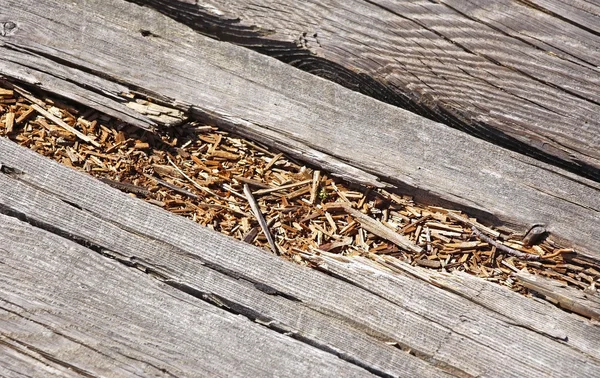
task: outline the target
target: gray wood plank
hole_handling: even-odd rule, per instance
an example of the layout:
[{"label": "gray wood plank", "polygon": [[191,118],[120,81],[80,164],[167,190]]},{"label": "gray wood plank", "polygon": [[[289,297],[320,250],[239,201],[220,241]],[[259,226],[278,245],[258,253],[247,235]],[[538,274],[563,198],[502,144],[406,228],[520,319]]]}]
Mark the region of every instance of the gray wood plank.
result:
[{"label": "gray wood plank", "polygon": [[581,28],[588,30],[596,35],[600,35],[600,4],[594,1],[578,0],[528,0],[523,3],[556,17],[556,18],[563,19],[568,22]]},{"label": "gray wood plank", "polygon": [[219,309],[156,280],[147,275],[106,258],[89,249],[9,216],[0,215],[0,237],[2,268],[0,274],[1,332],[4,346],[11,348],[11,353],[3,354],[3,365],[15,358],[33,357],[47,365],[47,372],[57,370],[65,376],[257,376],[357,376],[371,376],[368,372],[335,356],[251,322],[244,318]]},{"label": "gray wood plank", "polygon": [[[366,348],[362,353],[356,350],[371,343],[365,335],[410,351],[417,358],[451,374],[498,376],[561,376],[572,373],[575,365],[578,376],[593,376],[600,366],[600,360],[583,351],[583,347],[569,345],[557,340],[556,336],[511,320],[465,298],[407,278],[395,290],[407,293],[393,293],[391,288],[377,287],[383,282],[359,276],[360,281],[340,280],[281,260],[263,251],[213,232],[190,221],[123,194],[87,176],[60,165],[12,143],[0,140],[0,160],[18,171],[0,175],[0,208],[6,213],[83,243],[97,251],[144,270],[187,292],[211,298],[243,313],[258,312],[253,317],[261,322],[289,328],[306,337],[366,361],[375,361]],[[401,364],[416,368],[417,363],[387,350],[385,356],[393,360],[387,365],[376,363],[380,372]],[[329,324],[339,324],[338,336],[331,336]],[[310,328],[305,324],[315,319],[324,326]],[[343,340],[363,343],[353,349]],[[269,294],[277,299],[267,301],[258,291]],[[241,289],[235,285],[235,281],[248,287]]]},{"label": "gray wood plank", "polygon": [[581,314],[594,320],[600,323],[600,296],[596,293],[595,289],[589,292],[578,290],[572,287],[568,287],[564,282],[560,282],[541,276],[536,276],[529,273],[520,272],[515,275],[523,286],[563,308]]},{"label": "gray wood plank", "polygon": [[41,377],[47,377],[51,378],[58,377],[80,377],[80,375],[62,366],[51,366],[45,361],[38,356],[36,352],[21,346],[16,347],[3,342],[0,346],[0,355],[2,358],[0,361],[0,370],[5,378],[19,378],[26,377],[30,378]]},{"label": "gray wood plank", "polygon": [[[36,67],[42,58],[48,60],[43,67],[66,66],[77,72],[89,73],[139,92],[146,93],[198,117],[211,118],[222,126],[272,145],[347,178],[376,185],[378,178],[416,196],[417,200],[445,205],[455,204],[493,222],[523,225],[539,222],[546,223],[554,236],[596,257],[600,256],[593,234],[600,226],[600,207],[599,184],[515,153],[510,152],[442,125],[366,97],[242,48],[211,40],[154,11],[118,0],[75,3],[60,1],[2,1],[5,19],[14,21],[16,27],[10,34],[0,38],[1,49],[13,51],[14,58],[8,63],[0,61],[0,73],[13,72],[16,64],[26,67],[30,80],[43,81],[43,75],[28,63],[34,55]],[[89,76],[73,74],[68,78],[84,92],[101,81],[90,82]],[[103,87],[95,93],[108,93],[106,100],[122,95]],[[158,37],[141,35],[150,24]]]},{"label": "gray wood plank", "polygon": [[[598,151],[600,126],[596,115],[600,109],[598,59],[599,35],[590,24],[600,19],[592,10],[594,4],[580,9],[559,1],[472,1],[468,0],[416,1],[311,1],[299,3],[290,1],[208,1],[193,5],[187,1],[132,0],[136,3],[152,7],[205,34],[245,46],[389,103],[403,107],[503,146],[567,168],[596,181],[600,180],[600,155]],[[541,3],[555,3],[549,8]]]},{"label": "gray wood plank", "polygon": [[[384,258],[376,259],[377,264],[365,258],[346,258],[323,255],[312,259],[323,264],[321,269],[397,301],[416,302],[416,308],[421,303],[453,303],[452,307],[457,317],[468,316],[464,321],[468,324],[470,318],[494,317],[518,326],[529,329],[560,341],[595,358],[600,360],[600,352],[597,347],[597,340],[600,340],[600,326],[579,316],[570,314],[547,302],[525,297],[506,288],[462,272],[444,273],[412,266],[398,261],[389,262]],[[468,307],[467,311],[459,309],[465,302],[453,299],[449,293],[454,293],[488,310],[477,314],[478,307]],[[428,297],[431,292],[422,289],[426,283],[442,288],[446,292],[432,291],[436,298]],[[416,277],[424,282],[413,282],[410,277]],[[374,271],[373,267],[383,267],[383,271]],[[483,324],[490,324],[497,320],[486,320]],[[412,300],[413,295],[418,297],[417,301]],[[374,280],[380,284],[371,284]]]},{"label": "gray wood plank", "polygon": [[[84,104],[93,104],[93,108],[122,120],[132,125],[149,130],[156,129],[157,123],[129,108],[123,103],[124,99],[115,94],[129,92],[127,87],[98,76],[64,66],[59,66],[40,56],[30,54],[28,58],[29,65],[36,67],[35,76],[28,67],[21,64],[22,54],[8,49],[3,52],[4,61],[3,74],[9,77],[28,83],[36,83],[42,89]],[[73,76],[84,77],[88,88],[84,91],[69,78]]]}]

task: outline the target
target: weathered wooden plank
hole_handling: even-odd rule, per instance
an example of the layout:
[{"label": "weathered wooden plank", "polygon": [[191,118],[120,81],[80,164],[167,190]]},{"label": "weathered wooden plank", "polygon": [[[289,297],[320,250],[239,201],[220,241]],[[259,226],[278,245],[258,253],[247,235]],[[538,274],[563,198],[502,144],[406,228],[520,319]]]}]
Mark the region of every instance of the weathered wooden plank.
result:
[{"label": "weathered wooden plank", "polygon": [[545,277],[540,277],[527,273],[522,272],[515,275],[519,280],[523,286],[534,292],[535,292],[551,301],[561,308],[581,314],[597,321],[600,321],[600,297],[594,291],[589,294],[576,289],[567,287],[565,283],[558,282]]},{"label": "weathered wooden plank", "polygon": [[25,349],[25,347],[15,350],[13,345],[8,345],[8,343],[2,343],[0,346],[0,355],[2,358],[0,361],[0,368],[4,376],[8,378],[37,377],[47,377],[51,378],[60,377],[80,377],[80,375],[65,367],[57,366],[50,366],[40,359],[35,351]]},{"label": "weathered wooden plank", "polygon": [[598,59],[600,39],[591,24],[600,20],[597,8],[589,4],[583,12],[558,1],[470,1],[466,0],[418,1],[311,1],[299,3],[288,1],[272,2],[263,0],[222,2],[209,0],[194,4],[187,1],[132,0],[136,3],[152,7],[205,34],[251,48],[386,102],[403,107],[503,146],[563,167],[594,180],[600,181],[600,123],[596,115],[600,109]]},{"label": "weathered wooden plank", "polygon": [[600,18],[600,5],[592,1],[578,0],[527,0],[522,2],[562,20],[563,19],[567,22],[596,35],[600,34],[600,28],[598,22]]},{"label": "weathered wooden plank", "polygon": [[[349,259],[324,255],[312,259],[320,263],[321,269],[368,288],[397,301],[410,302],[416,302],[415,307],[418,311],[426,311],[426,308],[419,308],[419,303],[447,303],[450,297],[447,292],[456,294],[490,311],[477,312],[469,308],[468,313],[458,310],[463,303],[460,299],[453,301],[454,305],[450,306],[456,313],[458,317],[467,316],[464,322],[468,323],[473,317],[481,319],[492,314],[500,315],[499,319],[509,319],[510,323],[565,342],[569,346],[600,360],[600,352],[597,347],[597,342],[600,338],[600,327],[581,317],[566,313],[548,302],[527,298],[504,287],[461,272],[449,274],[413,266],[400,262],[390,262],[384,258],[374,258],[385,270],[375,271],[372,266],[373,262],[364,258]],[[422,290],[424,283],[414,282],[400,275],[419,278],[425,282],[443,288],[446,292]],[[416,301],[410,298],[420,295],[415,293],[427,293]],[[491,324],[496,320],[487,320],[484,324]],[[437,297],[426,299],[432,293]],[[380,284],[364,284],[373,281]],[[388,274],[385,268],[392,269]]]},{"label": "weathered wooden plank", "polygon": [[[554,235],[598,257],[594,233],[600,226],[600,184],[581,178],[518,154],[512,153],[415,115],[360,95],[244,49],[208,39],[154,11],[116,0],[110,3],[91,1],[79,4],[48,0],[16,3],[4,0],[5,17],[15,20],[16,30],[1,39],[4,48],[18,55],[9,62],[0,62],[0,72],[11,71],[18,64],[27,66],[28,77],[43,80],[34,67],[26,65],[33,53],[37,66],[42,58],[48,60],[42,67],[65,66],[86,73],[96,73],[104,79],[153,96],[200,117],[211,118],[221,126],[272,145],[347,178],[378,185],[376,176],[416,196],[418,200],[456,203],[489,220],[521,224],[543,222]],[[69,80],[77,83],[84,93],[90,84],[86,75],[72,75]],[[139,33],[151,24],[159,37]],[[75,37],[72,28],[86,31]],[[112,98],[121,96],[106,88]],[[69,19],[69,24],[53,21]]]},{"label": "weathered wooden plank", "polygon": [[[279,260],[274,256],[201,227],[192,222],[125,195],[87,176],[50,161],[10,142],[0,140],[0,159],[15,170],[0,175],[0,204],[3,212],[26,219],[31,223],[78,241],[101,253],[111,255],[161,278],[172,285],[201,297],[205,295],[233,310],[268,324],[298,331],[303,337],[336,347],[342,356],[369,360],[340,339],[352,336],[352,340],[367,345],[367,338],[355,336],[359,332],[409,350],[420,359],[450,373],[462,375],[511,376],[559,376],[571,373],[575,365],[579,376],[594,376],[599,361],[575,347],[557,341],[555,334],[549,337],[534,328],[512,321],[468,300],[429,285],[420,285],[405,278],[407,294],[391,294],[389,289],[375,288],[365,280],[352,284]],[[419,366],[414,361],[403,359],[398,355],[386,354],[384,358],[394,358],[387,366],[379,361],[378,372],[404,363],[408,367]],[[338,336],[327,335],[336,327],[327,327],[332,322],[339,325]],[[325,327],[306,327],[314,318]],[[267,300],[258,291],[269,294],[277,299]],[[243,290],[236,286],[235,281],[246,286]]]},{"label": "weathered wooden plank", "polygon": [[[583,24],[575,20],[581,17],[588,17],[592,19],[600,15],[600,8],[588,2],[589,11],[568,7],[563,8],[560,12],[552,14],[549,9],[536,6],[532,1],[524,1],[517,3],[504,0],[483,3],[460,0],[445,0],[443,4],[473,19],[515,39],[520,40],[533,48],[544,52],[550,56],[586,67],[595,68],[599,63],[598,56],[595,52],[600,46],[600,38],[593,38],[595,31]],[[553,0],[556,6],[563,7],[568,3],[563,0]],[[547,62],[552,62],[555,58]]]},{"label": "weathered wooden plank", "polygon": [[[20,53],[9,49],[3,52],[4,65],[2,74],[26,83],[36,83],[40,88],[84,104],[93,104],[93,108],[105,113],[116,117],[132,125],[145,129],[151,130],[156,128],[156,123],[150,119],[129,108],[124,103],[125,99],[117,95],[121,93],[125,93],[129,91],[127,87],[95,75],[84,72],[65,66],[59,66],[40,56],[30,55],[28,59],[30,65],[36,67],[35,75],[32,75],[31,70],[18,61],[23,57]],[[73,76],[84,77],[88,88],[84,91],[69,78]]]},{"label": "weathered wooden plank", "polygon": [[0,258],[4,267],[0,273],[1,318],[0,327],[3,344],[13,352],[2,356],[3,364],[8,364],[15,354],[20,358],[33,357],[47,365],[46,371],[60,373],[64,376],[198,376],[312,376],[371,376],[367,371],[320,350],[219,309],[156,280],[147,275],[106,258],[89,249],[9,216],[0,215]]}]

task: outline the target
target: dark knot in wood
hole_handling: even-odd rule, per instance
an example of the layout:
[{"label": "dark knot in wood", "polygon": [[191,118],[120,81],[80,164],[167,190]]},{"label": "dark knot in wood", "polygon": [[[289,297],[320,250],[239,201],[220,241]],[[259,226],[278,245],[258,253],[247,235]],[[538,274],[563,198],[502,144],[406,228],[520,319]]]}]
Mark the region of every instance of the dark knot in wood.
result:
[{"label": "dark knot in wood", "polygon": [[12,35],[17,28],[17,26],[14,22],[10,21],[5,21],[7,22],[0,22],[0,36],[4,37]]}]

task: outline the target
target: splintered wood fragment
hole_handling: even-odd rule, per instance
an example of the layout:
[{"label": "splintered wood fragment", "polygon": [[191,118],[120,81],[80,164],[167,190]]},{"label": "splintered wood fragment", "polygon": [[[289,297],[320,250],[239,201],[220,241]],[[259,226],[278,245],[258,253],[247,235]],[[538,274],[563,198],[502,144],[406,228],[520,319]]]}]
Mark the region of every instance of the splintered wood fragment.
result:
[{"label": "splintered wood fragment", "polygon": [[332,229],[333,234],[334,233],[337,232],[337,226],[335,222],[330,213],[326,212],[325,215],[326,218]]},{"label": "splintered wood fragment", "polygon": [[272,250],[275,254],[280,255],[279,250],[269,230],[268,225],[260,209],[260,208],[253,195],[248,184],[244,184],[244,192],[252,210],[262,229],[265,235]]},{"label": "splintered wood fragment", "polygon": [[90,143],[96,147],[101,147],[101,144],[82,133],[66,123],[62,120],[44,109],[43,107],[36,104],[32,104],[31,107],[37,112],[53,122],[57,125],[74,134],[79,138],[86,142]]},{"label": "splintered wood fragment", "polygon": [[39,99],[23,88],[20,87],[15,85],[12,85],[15,91],[23,97],[31,102],[40,106],[44,106],[45,105],[44,101],[43,101]]},{"label": "splintered wood fragment", "polygon": [[426,242],[427,242],[426,246],[428,254],[430,254],[432,250],[431,241],[431,236],[430,229],[427,227],[425,231]]},{"label": "splintered wood fragment", "polygon": [[486,234],[498,238],[500,235],[500,233],[487,227],[460,215],[453,212],[449,212],[445,215],[458,222],[471,227],[475,227],[482,232]]},{"label": "splintered wood fragment", "polygon": [[222,184],[221,186],[222,188],[230,193],[235,196],[242,199],[246,199],[247,198],[243,195],[237,192],[234,188],[227,184]]},{"label": "splintered wood fragment", "polygon": [[506,260],[502,260],[501,264],[505,266],[511,270],[516,273],[520,272],[519,271],[515,266],[511,264]]},{"label": "splintered wood fragment", "polygon": [[236,154],[230,152],[217,150],[218,151],[213,151],[209,156],[223,158],[229,160],[238,160],[239,158],[240,157]]},{"label": "splintered wood fragment", "polygon": [[122,191],[146,196],[150,195],[150,191],[143,187],[127,183],[117,181],[106,178],[99,178],[100,181]]},{"label": "splintered wood fragment", "polygon": [[330,251],[337,248],[342,247],[349,245],[351,245],[353,240],[352,237],[345,237],[340,240],[327,243],[319,246],[319,249],[325,251]]},{"label": "splintered wood fragment", "polygon": [[279,153],[273,157],[269,163],[265,166],[264,171],[265,172],[269,170],[283,155],[283,153]]},{"label": "splintered wood fragment", "polygon": [[178,170],[170,165],[154,164],[153,163],[152,167],[155,173],[159,174],[161,176],[170,176],[174,178],[184,178],[184,176],[180,174]]},{"label": "splintered wood fragment", "polygon": [[315,170],[313,173],[313,177],[312,184],[310,200],[309,199],[310,204],[314,204],[315,203],[318,191],[320,178],[321,173],[320,170]]},{"label": "splintered wood fragment", "polygon": [[252,186],[255,186],[264,189],[270,189],[271,187],[263,182],[241,176],[234,176],[233,178],[238,181],[242,183],[246,183]]},{"label": "splintered wood fragment", "polygon": [[472,230],[476,237],[480,238],[484,242],[496,247],[497,250],[502,251],[508,254],[519,258],[525,260],[531,261],[535,260],[539,260],[541,256],[527,253],[516,250],[498,242],[489,237],[490,236],[485,235],[474,226],[472,226]]},{"label": "splintered wood fragment", "polygon": [[242,217],[252,217],[252,214],[237,210],[227,206],[218,204],[198,203],[194,204],[191,205],[202,209],[222,209],[228,211],[229,211]]},{"label": "splintered wood fragment", "polygon": [[418,259],[414,261],[417,265],[426,267],[434,269],[438,269],[441,268],[441,262],[438,260]]},{"label": "splintered wood fragment", "polygon": [[448,243],[444,245],[444,248],[451,249],[455,249],[453,248],[460,249],[471,249],[475,248],[479,246],[485,246],[487,245],[478,241],[465,241],[467,242],[452,243]]},{"label": "splintered wood fragment", "polygon": [[11,112],[10,112],[6,114],[5,123],[6,132],[10,134],[13,130],[15,118],[15,114]]},{"label": "splintered wood fragment", "polygon": [[401,229],[398,231],[402,234],[408,233],[411,228],[414,227],[415,227],[428,220],[431,219],[431,215],[429,214],[425,216],[424,216],[412,223],[410,223],[405,226]]},{"label": "splintered wood fragment", "polygon": [[260,229],[259,227],[253,227],[244,235],[242,239],[244,242],[252,244],[257,236]]},{"label": "splintered wood fragment", "polygon": [[519,272],[514,275],[519,281],[521,285],[546,297],[554,302],[560,307],[595,320],[600,320],[600,303],[593,299],[598,298],[598,294],[594,293],[589,295],[565,286],[554,280],[524,272]]},{"label": "splintered wood fragment", "polygon": [[236,202],[232,200],[221,196],[215,193],[209,189],[204,187],[199,184],[194,180],[183,172],[170,158],[171,157],[167,157],[168,162],[186,179],[193,185],[200,190],[205,192],[217,198],[227,201],[232,202]]},{"label": "splintered wood fragment", "polygon": [[331,182],[331,186],[341,199],[347,203],[351,203],[351,201],[345,196],[343,192],[339,190],[334,182]]},{"label": "splintered wood fragment", "polygon": [[19,125],[23,122],[30,118],[35,112],[35,109],[31,108],[33,107],[28,107],[28,109],[19,116],[16,120],[16,124]]},{"label": "splintered wood fragment", "polygon": [[306,187],[299,189],[284,196],[288,200],[293,199],[297,197],[301,196],[310,192],[310,187]]},{"label": "splintered wood fragment", "polygon": [[222,140],[222,136],[219,134],[218,133],[216,141],[213,144],[209,150],[209,155],[211,155],[216,151]]},{"label": "splintered wood fragment", "polygon": [[391,230],[376,220],[371,218],[357,210],[352,208],[349,204],[343,203],[332,203],[325,206],[327,210],[341,209],[343,210],[357,220],[358,220],[364,229],[376,235],[393,243],[399,247],[412,252],[422,253],[424,249],[416,245],[407,238]]},{"label": "splintered wood fragment", "polygon": [[148,174],[144,174],[144,176],[157,182],[158,184],[170,189],[178,193],[189,197],[195,199],[199,199],[200,197],[199,196],[188,191],[175,185]]},{"label": "splintered wood fragment", "polygon": [[312,179],[302,181],[298,182],[280,186],[272,188],[258,190],[252,193],[255,195],[258,195],[265,194],[282,190],[293,188],[299,186],[305,185],[312,182]]}]

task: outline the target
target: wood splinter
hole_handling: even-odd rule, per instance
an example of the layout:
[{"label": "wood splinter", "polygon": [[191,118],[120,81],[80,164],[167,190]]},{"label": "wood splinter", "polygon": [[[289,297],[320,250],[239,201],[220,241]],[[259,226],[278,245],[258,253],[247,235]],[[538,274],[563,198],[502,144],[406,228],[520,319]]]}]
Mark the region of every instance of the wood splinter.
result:
[{"label": "wood splinter", "polygon": [[244,193],[256,218],[258,221],[265,235],[272,250],[276,255],[280,255],[280,252],[269,230],[268,225],[263,215],[257,202],[253,196],[250,188],[248,184],[244,184]]},{"label": "wood splinter", "polygon": [[84,134],[69,125],[60,118],[55,116],[51,113],[45,109],[43,107],[44,102],[40,100],[35,97],[30,93],[23,89],[19,87],[15,86],[15,90],[22,96],[28,100],[32,102],[31,108],[40,114],[53,122],[57,125],[61,127],[75,135],[80,139],[97,147],[101,147],[101,144]]},{"label": "wood splinter", "polygon": [[422,253],[423,249],[415,244],[407,238],[389,229],[375,219],[373,219],[357,210],[353,208],[347,203],[330,203],[325,206],[326,210],[342,209],[343,210],[357,220],[362,226],[366,230],[376,235],[393,243],[403,249],[417,253]]},{"label": "wood splinter", "polygon": [[479,231],[476,226],[472,226],[472,230],[475,236],[482,241],[487,243],[493,246],[498,250],[506,253],[524,260],[530,261],[539,260],[542,256],[527,253],[516,250],[498,242],[488,236]]}]

